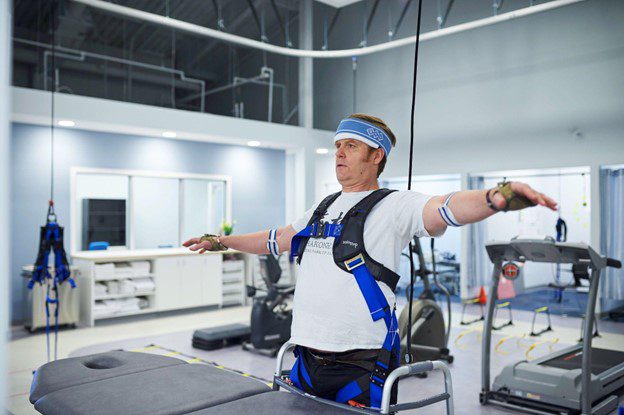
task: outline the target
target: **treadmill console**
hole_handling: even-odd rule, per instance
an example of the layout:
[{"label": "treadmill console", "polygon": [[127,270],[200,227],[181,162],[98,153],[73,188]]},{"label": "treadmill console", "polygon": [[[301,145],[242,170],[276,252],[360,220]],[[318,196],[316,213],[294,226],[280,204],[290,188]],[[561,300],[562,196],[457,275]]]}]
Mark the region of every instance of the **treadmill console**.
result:
[{"label": "treadmill console", "polygon": [[546,263],[556,263],[587,264],[591,266],[604,267],[605,259],[595,252],[592,248],[585,244],[581,243],[556,242],[552,237],[546,237],[542,239],[534,238],[521,238],[517,237],[511,240],[503,242],[499,241],[495,241],[486,243],[486,249],[492,262],[505,261],[516,261],[523,262],[528,261]]}]

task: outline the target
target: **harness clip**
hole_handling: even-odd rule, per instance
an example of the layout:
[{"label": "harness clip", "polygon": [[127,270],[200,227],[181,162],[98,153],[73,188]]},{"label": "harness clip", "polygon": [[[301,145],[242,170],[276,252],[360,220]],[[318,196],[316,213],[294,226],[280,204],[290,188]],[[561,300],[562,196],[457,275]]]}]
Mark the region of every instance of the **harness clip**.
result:
[{"label": "harness clip", "polygon": [[315,225],[314,234],[310,237],[317,238],[321,238],[325,237],[325,231],[327,223],[325,222],[316,222]]},{"label": "harness clip", "polygon": [[374,375],[384,380],[385,381],[389,375],[389,371],[381,366],[380,367],[379,362],[376,362],[372,375]]},{"label": "harness clip", "polygon": [[345,267],[346,267],[348,271],[350,271],[364,264],[364,258],[362,254],[361,253],[356,256],[346,261],[344,261]]},{"label": "harness clip", "polygon": [[384,379],[383,381],[379,378],[373,373],[370,377],[370,383],[371,383],[383,389],[385,381]]}]

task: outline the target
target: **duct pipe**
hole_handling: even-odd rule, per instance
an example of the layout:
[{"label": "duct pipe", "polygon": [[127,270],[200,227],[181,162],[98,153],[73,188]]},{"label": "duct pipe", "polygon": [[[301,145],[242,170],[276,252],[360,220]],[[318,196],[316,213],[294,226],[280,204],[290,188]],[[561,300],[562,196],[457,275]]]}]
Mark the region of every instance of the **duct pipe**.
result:
[{"label": "duct pipe", "polygon": [[[293,49],[270,44],[227,33],[175,19],[100,0],[71,0],[103,11],[168,27],[188,33],[214,38],[226,42],[287,56],[303,58],[340,58],[366,55],[413,44],[416,40],[416,36],[412,36],[387,42],[377,45],[360,48],[330,51]],[[507,21],[581,2],[587,0],[553,0],[553,1],[486,18],[449,27],[425,33],[420,35],[420,41],[425,41]]]},{"label": "duct pipe", "polygon": [[[184,71],[145,63],[96,53],[72,49],[60,46],[56,46],[56,57],[64,58],[84,62],[86,57],[89,57],[137,67],[178,75],[182,81],[193,83],[199,85],[201,93],[197,96],[201,97],[200,108],[201,106],[201,112],[205,112],[205,81],[193,78],[187,77]],[[13,38],[14,42],[45,48],[52,48],[49,44],[18,38]],[[44,68],[44,90],[48,90],[47,84],[48,68],[48,59],[51,55],[51,51],[45,51],[43,60]]]},{"label": "duct pipe", "polygon": [[274,75],[274,69],[264,66],[261,69],[261,75],[268,76],[269,80],[268,103],[268,122],[272,122],[273,104],[273,97]]}]

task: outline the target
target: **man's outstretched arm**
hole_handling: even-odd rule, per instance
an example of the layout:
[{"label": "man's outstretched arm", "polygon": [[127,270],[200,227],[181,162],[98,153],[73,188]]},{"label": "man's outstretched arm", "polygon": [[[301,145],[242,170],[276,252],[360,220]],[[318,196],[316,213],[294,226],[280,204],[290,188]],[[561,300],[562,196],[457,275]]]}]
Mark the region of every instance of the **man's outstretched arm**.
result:
[{"label": "man's outstretched arm", "polygon": [[[254,254],[268,254],[270,253],[267,247],[267,243],[269,236],[269,230],[252,233],[237,235],[220,236],[219,240],[225,247],[244,252]],[[289,225],[278,229],[277,230],[276,240],[278,244],[280,252],[289,251],[292,238],[296,233],[292,226]],[[214,250],[210,241],[200,241],[200,237],[194,237],[183,243],[183,246],[189,247],[191,251],[197,251],[202,254],[207,251]]]},{"label": "man's outstretched arm", "polygon": [[[497,211],[488,206],[486,196],[490,197],[491,203],[495,209],[502,210],[507,204],[505,197],[499,192],[495,192],[496,188],[482,190],[469,190],[459,191],[454,194],[448,203],[447,208],[451,210],[455,224],[462,225],[478,222],[492,216]],[[433,196],[427,203],[423,212],[424,227],[431,236],[439,236],[446,230],[449,218],[444,219],[439,208],[443,206],[449,195]],[[551,198],[533,189],[527,184],[520,182],[511,182],[511,189],[515,195],[525,197],[535,205],[543,206],[553,210],[557,210],[557,203]]]}]

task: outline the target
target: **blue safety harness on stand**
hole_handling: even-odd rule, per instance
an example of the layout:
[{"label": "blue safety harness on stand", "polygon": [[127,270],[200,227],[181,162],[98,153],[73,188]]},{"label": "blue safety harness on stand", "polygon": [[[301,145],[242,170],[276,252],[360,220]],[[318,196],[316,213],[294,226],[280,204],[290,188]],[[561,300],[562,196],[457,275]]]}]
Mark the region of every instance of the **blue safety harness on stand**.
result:
[{"label": "blue safety harness on stand", "polygon": [[[56,361],[57,353],[58,321],[59,309],[60,305],[59,300],[58,286],[67,280],[73,289],[77,286],[72,278],[66,253],[63,246],[63,236],[64,232],[63,227],[59,226],[55,214],[53,201],[50,201],[47,216],[46,225],[40,228],[40,236],[39,249],[35,263],[32,277],[28,284],[28,289],[33,289],[36,282],[42,285],[46,283],[47,287],[45,307],[46,311],[46,329],[48,361],[50,361],[50,347],[49,343],[50,323],[50,303],[55,305],[54,315],[55,319],[55,349],[54,358]],[[52,276],[48,267],[49,257],[51,250],[54,254],[54,276]],[[53,298],[50,292],[54,292]],[[52,281],[51,287],[49,281]]]},{"label": "blue safety harness on stand", "polygon": [[[400,344],[395,307],[390,307],[378,283],[383,281],[393,292],[400,277],[394,272],[371,258],[366,251],[364,245],[364,223],[373,206],[395,190],[377,189],[349,210],[340,224],[326,223],[321,221],[330,205],[338,198],[340,192],[327,196],[315,210],[306,227],[292,238],[291,256],[297,256],[297,263],[301,262],[309,238],[325,238],[334,237],[333,250],[334,263],[339,267],[354,276],[365,300],[373,322],[383,319],[388,331],[376,362],[372,373],[361,377],[347,384],[337,392],[335,400],[340,403],[346,403],[369,389],[371,407],[380,408],[383,386],[391,370],[393,354],[396,360],[395,365],[399,364]],[[302,379],[312,388],[309,375],[301,358],[297,357],[295,364],[292,368],[290,378],[294,385],[303,390]]]},{"label": "blue safety harness on stand", "polygon": [[[560,275],[561,271],[561,264],[557,263],[556,266],[556,272],[555,279],[557,288],[555,290],[553,294],[553,300],[558,303],[562,303],[563,299],[563,293],[564,289],[561,285],[561,279]],[[567,225],[565,221],[560,217],[557,220],[555,228],[556,228],[556,242],[567,242]]]}]

